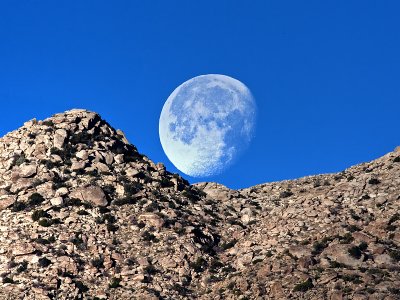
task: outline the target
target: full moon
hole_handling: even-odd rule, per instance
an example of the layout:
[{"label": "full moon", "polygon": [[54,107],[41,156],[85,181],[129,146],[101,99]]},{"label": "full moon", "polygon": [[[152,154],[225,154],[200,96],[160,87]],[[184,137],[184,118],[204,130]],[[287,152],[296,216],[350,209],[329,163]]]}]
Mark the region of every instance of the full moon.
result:
[{"label": "full moon", "polygon": [[228,76],[216,74],[209,74],[195,77],[185,82],[176,88],[168,98],[163,107],[159,122],[159,135],[164,152],[177,169],[186,174],[193,177],[205,177],[220,174],[230,166],[248,146],[253,136],[256,118],[256,105],[250,90],[241,82]]}]

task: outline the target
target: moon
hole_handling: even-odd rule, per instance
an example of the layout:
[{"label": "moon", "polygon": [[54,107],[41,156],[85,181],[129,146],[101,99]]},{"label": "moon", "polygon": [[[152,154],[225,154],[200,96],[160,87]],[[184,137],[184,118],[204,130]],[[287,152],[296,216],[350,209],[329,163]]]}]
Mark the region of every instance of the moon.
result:
[{"label": "moon", "polygon": [[238,157],[248,146],[253,136],[255,126],[257,109],[255,101],[249,89],[241,82],[231,77],[217,74],[209,74],[195,77],[178,86],[167,99],[163,107],[159,121],[159,136],[164,152],[177,169],[186,174],[193,177],[206,177],[220,174],[235,162]]}]

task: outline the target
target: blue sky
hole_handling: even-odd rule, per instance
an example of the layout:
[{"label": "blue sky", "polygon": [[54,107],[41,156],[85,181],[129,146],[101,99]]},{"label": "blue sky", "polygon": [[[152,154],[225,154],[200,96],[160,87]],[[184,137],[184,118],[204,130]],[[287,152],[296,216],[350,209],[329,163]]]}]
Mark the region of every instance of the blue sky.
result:
[{"label": "blue sky", "polygon": [[24,121],[36,117],[40,119],[71,108],[86,108],[98,112],[115,127],[124,130],[130,141],[153,160],[164,162],[169,170],[177,172],[163,152],[158,135],[158,120],[163,104],[171,92],[183,82],[197,75],[212,73],[229,75],[242,81],[251,89],[259,108],[256,135],[249,149],[234,166],[219,176],[203,179],[188,178],[191,182],[204,181],[217,181],[233,188],[245,187],[256,184],[314,174],[340,171],[354,164],[374,159],[394,149],[400,142],[400,54],[400,3],[396,1],[207,1],[23,1],[3,0],[0,4],[0,94],[1,104],[0,135],[20,127]]}]

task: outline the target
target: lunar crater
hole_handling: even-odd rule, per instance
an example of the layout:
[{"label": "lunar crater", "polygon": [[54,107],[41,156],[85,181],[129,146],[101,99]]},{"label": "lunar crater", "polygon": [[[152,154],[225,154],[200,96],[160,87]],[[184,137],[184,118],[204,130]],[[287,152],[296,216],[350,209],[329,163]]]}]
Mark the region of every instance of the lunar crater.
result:
[{"label": "lunar crater", "polygon": [[187,81],[174,90],[165,103],[160,116],[159,129],[160,141],[167,156],[177,169],[190,176],[197,177],[205,177],[219,174],[233,163],[247,147],[254,131],[256,116],[256,104],[250,91],[242,82],[224,75],[210,74],[196,77]]}]

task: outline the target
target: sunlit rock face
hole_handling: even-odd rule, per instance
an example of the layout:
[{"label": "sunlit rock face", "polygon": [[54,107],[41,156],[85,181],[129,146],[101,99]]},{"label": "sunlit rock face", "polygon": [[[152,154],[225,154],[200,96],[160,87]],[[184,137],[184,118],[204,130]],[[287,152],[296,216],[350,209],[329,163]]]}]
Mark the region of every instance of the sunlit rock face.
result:
[{"label": "sunlit rock face", "polygon": [[128,142],[122,131],[115,130],[97,114],[83,110],[71,110],[41,121],[33,120],[0,139],[0,299],[217,299],[398,299],[400,280],[400,216],[399,211],[400,151],[392,152],[374,161],[355,166],[336,174],[327,174],[263,184],[239,190],[233,190],[219,183],[205,182],[191,185],[179,175],[170,173],[162,163],[154,163]]}]

